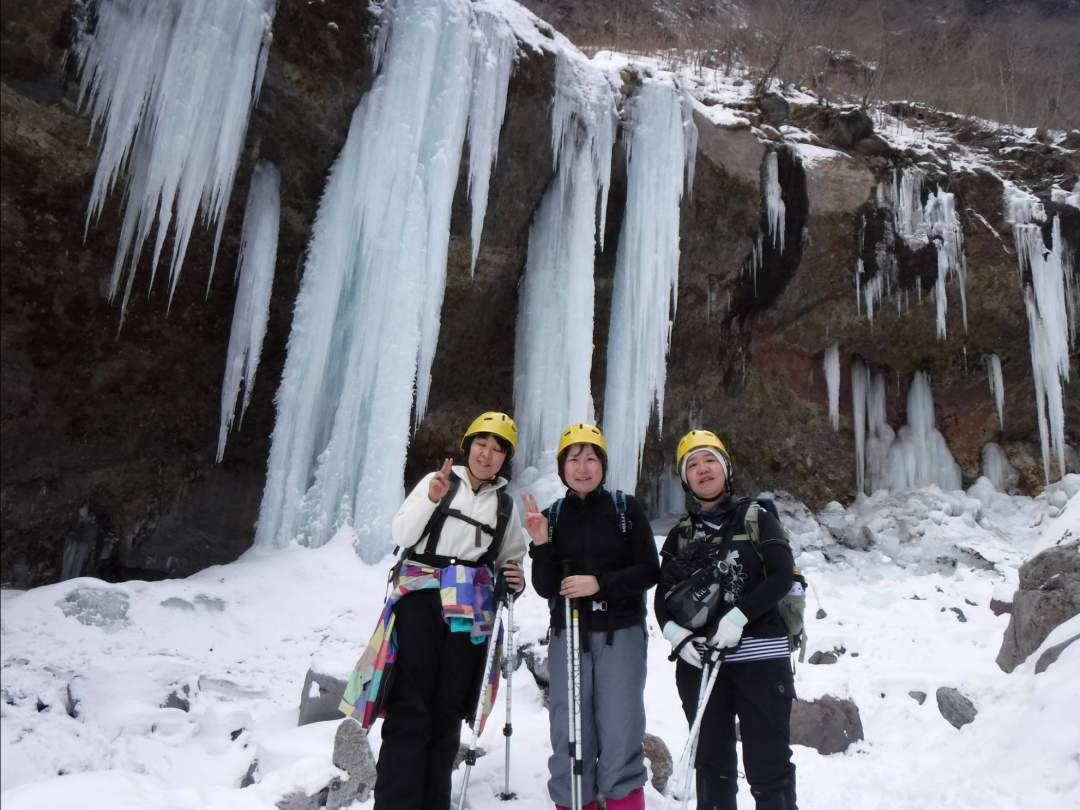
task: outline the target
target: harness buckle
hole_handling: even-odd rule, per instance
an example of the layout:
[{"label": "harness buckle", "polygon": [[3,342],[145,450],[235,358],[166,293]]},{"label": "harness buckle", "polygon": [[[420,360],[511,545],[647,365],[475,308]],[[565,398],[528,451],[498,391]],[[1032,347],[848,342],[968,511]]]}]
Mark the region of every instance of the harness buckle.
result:
[{"label": "harness buckle", "polygon": [[600,601],[598,602],[594,600],[591,603],[591,608],[593,612],[606,612],[608,609],[608,604],[607,600]]}]

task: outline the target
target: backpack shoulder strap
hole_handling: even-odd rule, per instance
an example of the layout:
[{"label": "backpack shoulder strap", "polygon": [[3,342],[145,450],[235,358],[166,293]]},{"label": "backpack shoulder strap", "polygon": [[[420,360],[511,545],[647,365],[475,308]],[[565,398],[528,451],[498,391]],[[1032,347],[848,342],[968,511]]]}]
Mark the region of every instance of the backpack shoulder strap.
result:
[{"label": "backpack shoulder strap", "polygon": [[461,484],[461,478],[455,473],[451,472],[449,479],[449,486],[448,490],[437,506],[421,533],[420,542],[427,536],[427,541],[424,547],[424,554],[435,554],[443,526],[450,512],[450,506]]},{"label": "backpack shoulder strap", "polygon": [[630,522],[627,515],[628,510],[627,506],[626,495],[622,490],[615,490],[611,495],[615,506],[620,533],[625,540],[629,536]]},{"label": "backpack shoulder strap", "polygon": [[481,560],[486,566],[493,567],[501,549],[513,510],[513,500],[504,487],[498,490],[497,515],[495,533],[491,543]]},{"label": "backpack shoulder strap", "polygon": [[554,501],[550,506],[548,510],[548,541],[553,543],[555,530],[558,520],[559,513],[563,499],[559,498]]}]

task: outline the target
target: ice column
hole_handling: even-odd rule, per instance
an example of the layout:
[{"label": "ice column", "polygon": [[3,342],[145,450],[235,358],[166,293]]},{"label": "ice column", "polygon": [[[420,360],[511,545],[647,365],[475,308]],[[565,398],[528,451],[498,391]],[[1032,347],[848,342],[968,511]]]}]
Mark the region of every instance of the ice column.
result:
[{"label": "ice column", "polygon": [[914,376],[909,390],[907,402],[907,423],[900,428],[888,452],[887,484],[892,489],[903,489],[935,484],[946,490],[955,490],[961,487],[961,473],[941,433],[936,429],[933,400],[928,378],[924,372],[918,371]]},{"label": "ice column", "polygon": [[995,489],[1001,492],[1007,492],[1016,483],[1018,476],[1016,470],[1010,463],[1003,449],[997,443],[989,442],[982,447],[981,456],[982,475],[991,481]]},{"label": "ice column", "polygon": [[840,362],[838,344],[834,344],[826,349],[823,362],[825,379],[827,384],[829,417],[830,423],[835,432],[839,426],[839,395],[840,373]]},{"label": "ice column", "polygon": [[679,202],[692,176],[697,130],[689,114],[690,104],[674,86],[666,82],[647,81],[626,107],[627,198],[616,258],[607,359],[603,425],[609,453],[610,486],[634,493],[641,454],[654,403],[658,416],[662,420],[667,350],[675,312],[679,257]]},{"label": "ice column", "polygon": [[[294,314],[285,367],[277,397],[278,411],[255,543],[278,547],[294,540],[319,546],[346,522],[354,525],[361,557],[372,562],[389,547],[389,521],[402,499],[402,478],[415,383],[417,419],[424,411],[445,281],[450,214],[469,114],[481,116],[475,138],[493,145],[496,137],[480,138],[482,128],[497,125],[494,112],[480,109],[474,93],[477,65],[511,54],[502,39],[513,35],[502,26],[477,21],[484,12],[465,0],[400,0],[386,8],[377,51],[379,59],[375,81],[354,112],[346,142],[333,167],[318,212]],[[479,167],[491,162],[491,152],[475,156]],[[504,103],[488,94],[489,103]]]},{"label": "ice column", "polygon": [[764,178],[763,183],[766,208],[766,212],[770,239],[781,254],[784,249],[785,225],[785,216],[786,208],[782,198],[782,191],[779,181],[777,153],[771,150],[766,156],[764,167]]},{"label": "ice column", "polygon": [[1004,387],[1001,363],[999,356],[995,354],[991,354],[988,358],[987,366],[989,383],[991,394],[993,398],[999,419],[999,426],[1003,431],[1003,415]]},{"label": "ice column", "polygon": [[221,416],[216,460],[220,462],[223,458],[227,435],[234,418],[237,398],[242,384],[244,392],[240,413],[241,423],[250,401],[267,325],[278,242],[280,211],[280,176],[276,167],[268,161],[259,161],[254,168],[250,184],[244,218],[238,263],[234,281],[239,279],[221,394]]},{"label": "ice column", "polygon": [[515,459],[516,470],[539,463],[542,453],[555,450],[561,430],[572,421],[592,419],[593,409],[590,388],[594,308],[593,262],[598,236],[603,234],[615,125],[614,95],[607,79],[584,61],[565,53],[559,55],[556,70],[556,94],[552,115],[555,176],[539,206],[530,230],[526,268],[522,285],[515,336],[514,411],[519,429],[519,443]]},{"label": "ice column", "polygon": [[869,379],[869,373],[861,358],[855,358],[852,363],[851,372],[852,402],[852,410],[856,459],[856,478],[857,492],[862,494],[865,490],[865,482],[866,460],[865,452],[866,432],[866,396]]},{"label": "ice column", "polygon": [[867,493],[871,494],[877,490],[888,487],[887,470],[887,457],[896,435],[887,421],[886,383],[884,372],[875,372],[869,377],[866,400],[867,413],[866,418],[865,461]]},{"label": "ice column", "polygon": [[96,26],[75,47],[81,69],[80,106],[89,105],[93,129],[102,132],[100,153],[87,215],[87,225],[100,214],[106,198],[124,173],[124,211],[120,238],[111,278],[110,297],[114,297],[126,275],[122,306],[126,306],[142,247],[156,221],[157,228],[151,263],[151,287],[166,238],[175,217],[174,241],[169,262],[169,297],[171,302],[196,216],[201,211],[207,223],[216,223],[215,258],[251,110],[258,96],[266,66],[276,0],[103,0],[95,6]]}]

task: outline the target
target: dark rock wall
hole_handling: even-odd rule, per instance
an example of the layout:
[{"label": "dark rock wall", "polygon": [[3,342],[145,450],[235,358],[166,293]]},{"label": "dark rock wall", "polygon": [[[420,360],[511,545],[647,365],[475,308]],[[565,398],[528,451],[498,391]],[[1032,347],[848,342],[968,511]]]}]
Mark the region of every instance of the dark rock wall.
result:
[{"label": "dark rock wall", "polygon": [[[68,541],[70,570],[110,577],[181,575],[234,558],[250,544],[265,473],[276,391],[311,226],[326,177],[345,137],[351,114],[371,80],[369,43],[376,19],[364,3],[279,1],[266,80],[249,128],[213,282],[205,293],[213,234],[196,228],[171,309],[167,310],[163,282],[148,291],[146,261],[140,267],[123,329],[118,335],[119,310],[105,298],[122,214],[116,194],[82,238],[96,155],[87,120],[75,111],[76,85],[65,58],[74,27],[68,2],[5,3],[2,42],[2,188],[0,206],[2,313],[2,581],[23,586],[58,579]],[[940,423],[969,480],[977,474],[979,446],[999,434],[981,357],[994,351],[1003,358],[1007,392],[1005,444],[1027,459],[1027,487],[1041,483],[1026,321],[1011,235],[1002,220],[1000,182],[988,173],[941,174],[960,200],[969,270],[967,337],[960,332],[958,290],[949,285],[949,341],[936,340],[931,297],[899,317],[888,302],[872,322],[856,316],[853,274],[860,243],[889,237],[871,193],[879,173],[905,155],[856,153],[850,160],[800,166],[783,142],[761,143],[749,127],[718,129],[699,117],[700,140],[693,191],[682,203],[680,278],[661,437],[650,430],[639,492],[646,496],[659,470],[669,469],[675,440],[690,426],[712,425],[731,442],[740,489],[790,489],[813,506],[852,495],[854,471],[848,374],[854,354],[890,374],[890,419],[900,423],[909,376],[917,367],[931,370]],[[515,68],[475,275],[469,272],[469,206],[462,182],[453,210],[447,286],[428,413],[414,437],[406,469],[407,485],[455,449],[463,426],[480,409],[513,407],[513,332],[531,218],[553,174],[549,121],[555,59],[523,48]],[[257,158],[273,160],[282,172],[282,223],[270,321],[251,407],[229,440],[223,464],[214,465],[221,382],[234,298],[232,279],[249,175]],[[593,391],[601,414],[614,256],[625,196],[624,156],[615,150],[607,239],[597,270]],[[756,288],[745,267],[765,222],[760,180],[764,155],[776,149],[787,215],[786,250],[766,249]],[[828,427],[822,353],[836,339],[842,349],[841,430]],[[899,249],[899,284],[932,287],[932,256]],[[1052,150],[1038,159],[1060,176],[1076,178],[1076,158]],[[819,122],[822,137],[848,133],[828,115],[793,111],[792,116]],[[1080,213],[1057,206],[1074,249],[1080,252]],[[1072,395],[1067,416],[1068,441],[1077,444],[1080,418]]]}]

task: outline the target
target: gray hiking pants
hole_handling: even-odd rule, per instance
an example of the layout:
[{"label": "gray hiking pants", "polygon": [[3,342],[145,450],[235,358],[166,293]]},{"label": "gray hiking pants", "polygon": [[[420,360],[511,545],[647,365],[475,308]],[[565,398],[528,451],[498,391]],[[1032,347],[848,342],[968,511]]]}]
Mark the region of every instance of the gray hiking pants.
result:
[{"label": "gray hiking pants", "polygon": [[[606,644],[607,632],[589,632],[589,650],[581,652],[581,740],[579,744],[583,759],[582,800],[586,804],[599,794],[619,799],[646,783],[647,778],[642,745],[645,728],[643,697],[646,673],[646,630],[642,624],[614,631],[611,646]],[[549,759],[549,795],[556,804],[569,807],[571,803],[571,766],[569,755],[566,635],[560,630],[552,634],[549,649],[549,712],[552,753]]]}]

